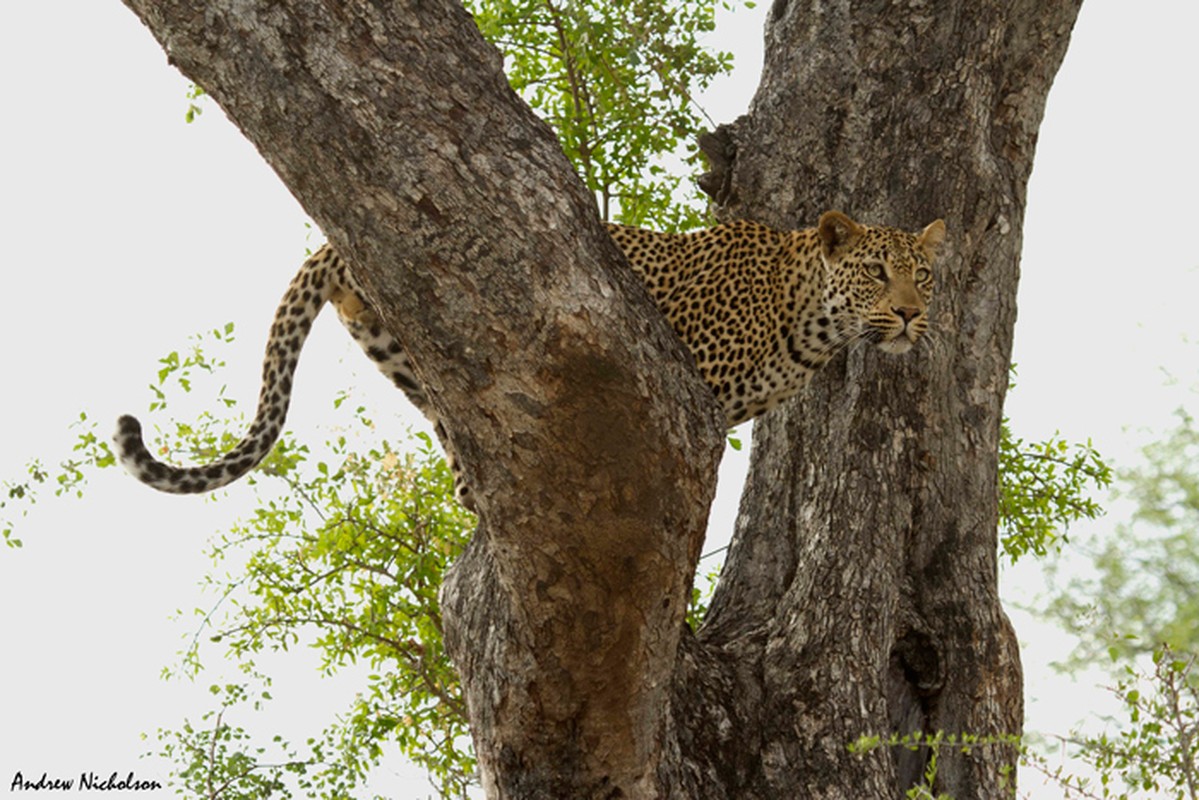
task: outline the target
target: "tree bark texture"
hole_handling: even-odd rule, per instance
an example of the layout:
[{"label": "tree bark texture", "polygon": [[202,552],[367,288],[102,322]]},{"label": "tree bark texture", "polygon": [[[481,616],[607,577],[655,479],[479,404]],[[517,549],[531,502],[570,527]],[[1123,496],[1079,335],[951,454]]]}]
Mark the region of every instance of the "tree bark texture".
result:
[{"label": "tree bark texture", "polygon": [[[950,234],[939,262],[931,341],[906,358],[894,359],[868,348],[857,349],[819,374],[805,395],[757,422],[751,467],[731,550],[708,619],[693,648],[719,661],[738,664],[736,698],[756,697],[751,718],[736,726],[738,740],[752,730],[759,758],[732,765],[743,784],[728,797],[890,798],[919,779],[929,753],[881,750],[860,758],[844,747],[863,733],[1015,735],[1022,731],[1022,684],[1017,642],[997,595],[997,442],[1010,358],[1026,187],[1046,96],[1064,53],[1081,2],[947,0],[898,4],[775,0],[769,16],[762,82],[748,115],[704,142],[719,154],[705,182],[716,193],[722,214],[788,227],[810,224],[824,208],[837,207],[860,219],[915,229],[940,216]],[[935,789],[959,799],[1011,797],[1012,748],[988,746],[965,755],[946,747],[940,754]]]},{"label": "tree bark texture", "polygon": [[[621,261],[552,135],[507,88],[497,53],[483,42],[463,8],[449,1],[125,0],[158,38],[174,64],[209,92],[259,149],[358,274],[421,372],[473,490],[480,528],[442,590],[448,644],[462,675],[484,787],[491,798],[898,798],[922,763],[883,750],[852,757],[845,747],[861,734],[891,731],[1019,732],[1021,708],[1018,650],[996,596],[996,445],[1012,330],[1025,187],[1046,92],[1064,51],[1079,1],[917,0],[907,4],[775,0],[769,19],[763,81],[748,116],[706,139],[715,170],[706,178],[724,215],[795,227],[812,225],[821,210],[837,206],[863,220],[918,227],[941,215],[951,226],[950,252],[940,263],[934,346],[900,360],[861,350],[833,363],[808,392],[755,427],[753,465],[730,557],[707,624],[694,636],[682,624],[685,602],[702,541],[722,440],[718,411],[683,350]],[[942,753],[938,787],[960,799],[1004,796],[999,776],[1012,753],[989,747],[964,758]]]}]

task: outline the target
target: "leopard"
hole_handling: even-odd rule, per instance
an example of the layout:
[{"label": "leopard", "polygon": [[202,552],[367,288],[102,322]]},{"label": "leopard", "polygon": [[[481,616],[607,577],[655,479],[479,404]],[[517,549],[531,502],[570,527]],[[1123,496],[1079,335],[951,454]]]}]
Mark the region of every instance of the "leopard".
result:
[{"label": "leopard", "polygon": [[[862,224],[839,211],[826,211],[813,228],[781,230],[743,219],[696,231],[675,234],[606,222],[608,233],[692,357],[696,368],[715,396],[729,429],[757,417],[803,390],[815,372],[855,341],[868,341],[887,354],[905,354],[926,336],[934,287],[934,261],[946,235],[946,224],[939,218],[915,234],[893,227]],[[473,512],[476,506],[440,420],[402,342],[389,332],[347,263],[328,243],[308,258],[290,283],[276,311],[268,338],[256,413],[246,434],[230,451],[206,466],[173,466],[156,459],[145,446],[139,421],[132,415],[120,416],[114,440],[119,461],[138,480],[160,491],[183,494],[208,492],[232,483],[259,465],[273,449],[285,422],[300,352],[316,317],[327,304],[332,305],[345,328],[369,358],[429,420],[446,453],[458,502]]]}]

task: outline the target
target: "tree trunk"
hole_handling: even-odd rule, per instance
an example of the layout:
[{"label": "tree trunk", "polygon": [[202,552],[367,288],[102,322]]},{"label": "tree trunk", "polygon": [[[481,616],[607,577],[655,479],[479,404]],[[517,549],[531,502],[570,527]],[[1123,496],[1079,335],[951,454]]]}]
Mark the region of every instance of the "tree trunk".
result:
[{"label": "tree trunk", "polygon": [[[982,734],[1019,733],[1022,709],[1017,648],[996,596],[996,446],[1012,331],[1024,193],[1043,104],[1078,8],[1075,2],[961,0],[895,5],[776,1],[771,11],[762,84],[749,115],[709,139],[720,212],[780,226],[808,226],[829,206],[871,221],[915,228],[941,215],[950,224],[950,246],[939,266],[934,345],[897,360],[862,349],[834,362],[807,392],[755,426],[753,464],[730,557],[707,624],[693,637],[681,621],[705,526],[722,439],[717,409],[678,342],[628,273],[552,135],[506,87],[497,53],[483,42],[462,8],[446,0],[323,3],[318,0],[127,0],[182,70],[207,89],[268,160],[359,275],[421,372],[476,497],[480,528],[443,588],[447,643],[462,674],[484,787],[493,798],[889,798],[901,796],[922,768],[925,753],[851,755],[845,746],[862,734],[919,730]],[[959,799],[999,797],[1011,749],[985,746],[966,756],[941,752],[937,787]]]},{"label": "tree trunk", "polygon": [[[930,751],[882,750],[863,757],[848,753],[845,744],[870,733],[1020,735],[1024,713],[1018,647],[997,593],[997,444],[1010,358],[1026,187],[1047,92],[1062,58],[1081,0],[961,0],[893,5],[775,0],[767,23],[764,76],[748,115],[704,142],[719,154],[705,183],[717,191],[722,213],[788,228],[811,223],[824,208],[838,207],[861,219],[914,229],[942,216],[950,231],[939,265],[930,344],[901,359],[862,347],[824,369],[801,399],[760,420],[754,430],[752,464],[731,550],[709,616],[694,648],[739,665],[738,711],[752,710],[732,735],[740,742],[753,730],[758,758],[736,763],[739,783],[726,797],[783,797],[803,786],[812,798],[892,798],[921,778]],[[1011,796],[1013,748],[985,745],[966,755],[946,747],[939,754],[935,789],[959,799]]]}]

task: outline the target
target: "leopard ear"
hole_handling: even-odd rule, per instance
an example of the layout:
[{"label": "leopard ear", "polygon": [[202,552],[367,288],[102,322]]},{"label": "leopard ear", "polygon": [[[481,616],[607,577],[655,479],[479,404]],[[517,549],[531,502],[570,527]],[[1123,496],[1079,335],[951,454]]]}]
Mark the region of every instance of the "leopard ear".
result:
[{"label": "leopard ear", "polygon": [[822,252],[826,258],[833,258],[841,254],[855,243],[863,233],[863,228],[847,216],[839,211],[832,210],[825,213],[820,217],[818,224],[818,232],[821,240]]},{"label": "leopard ear", "polygon": [[930,260],[934,258],[946,235],[946,227],[943,220],[937,219],[924,228],[917,239],[917,243],[924,251]]}]

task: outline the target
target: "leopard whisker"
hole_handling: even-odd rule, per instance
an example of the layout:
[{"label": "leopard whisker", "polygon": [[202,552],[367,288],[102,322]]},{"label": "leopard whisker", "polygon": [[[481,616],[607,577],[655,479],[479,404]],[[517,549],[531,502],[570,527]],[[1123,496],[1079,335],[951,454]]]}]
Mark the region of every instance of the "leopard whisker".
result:
[{"label": "leopard whisker", "polygon": [[858,341],[868,339],[873,332],[873,329],[866,327],[858,330],[843,339],[832,342],[827,345],[818,352],[818,357],[824,359],[830,359],[834,357],[842,351],[847,349]]}]

